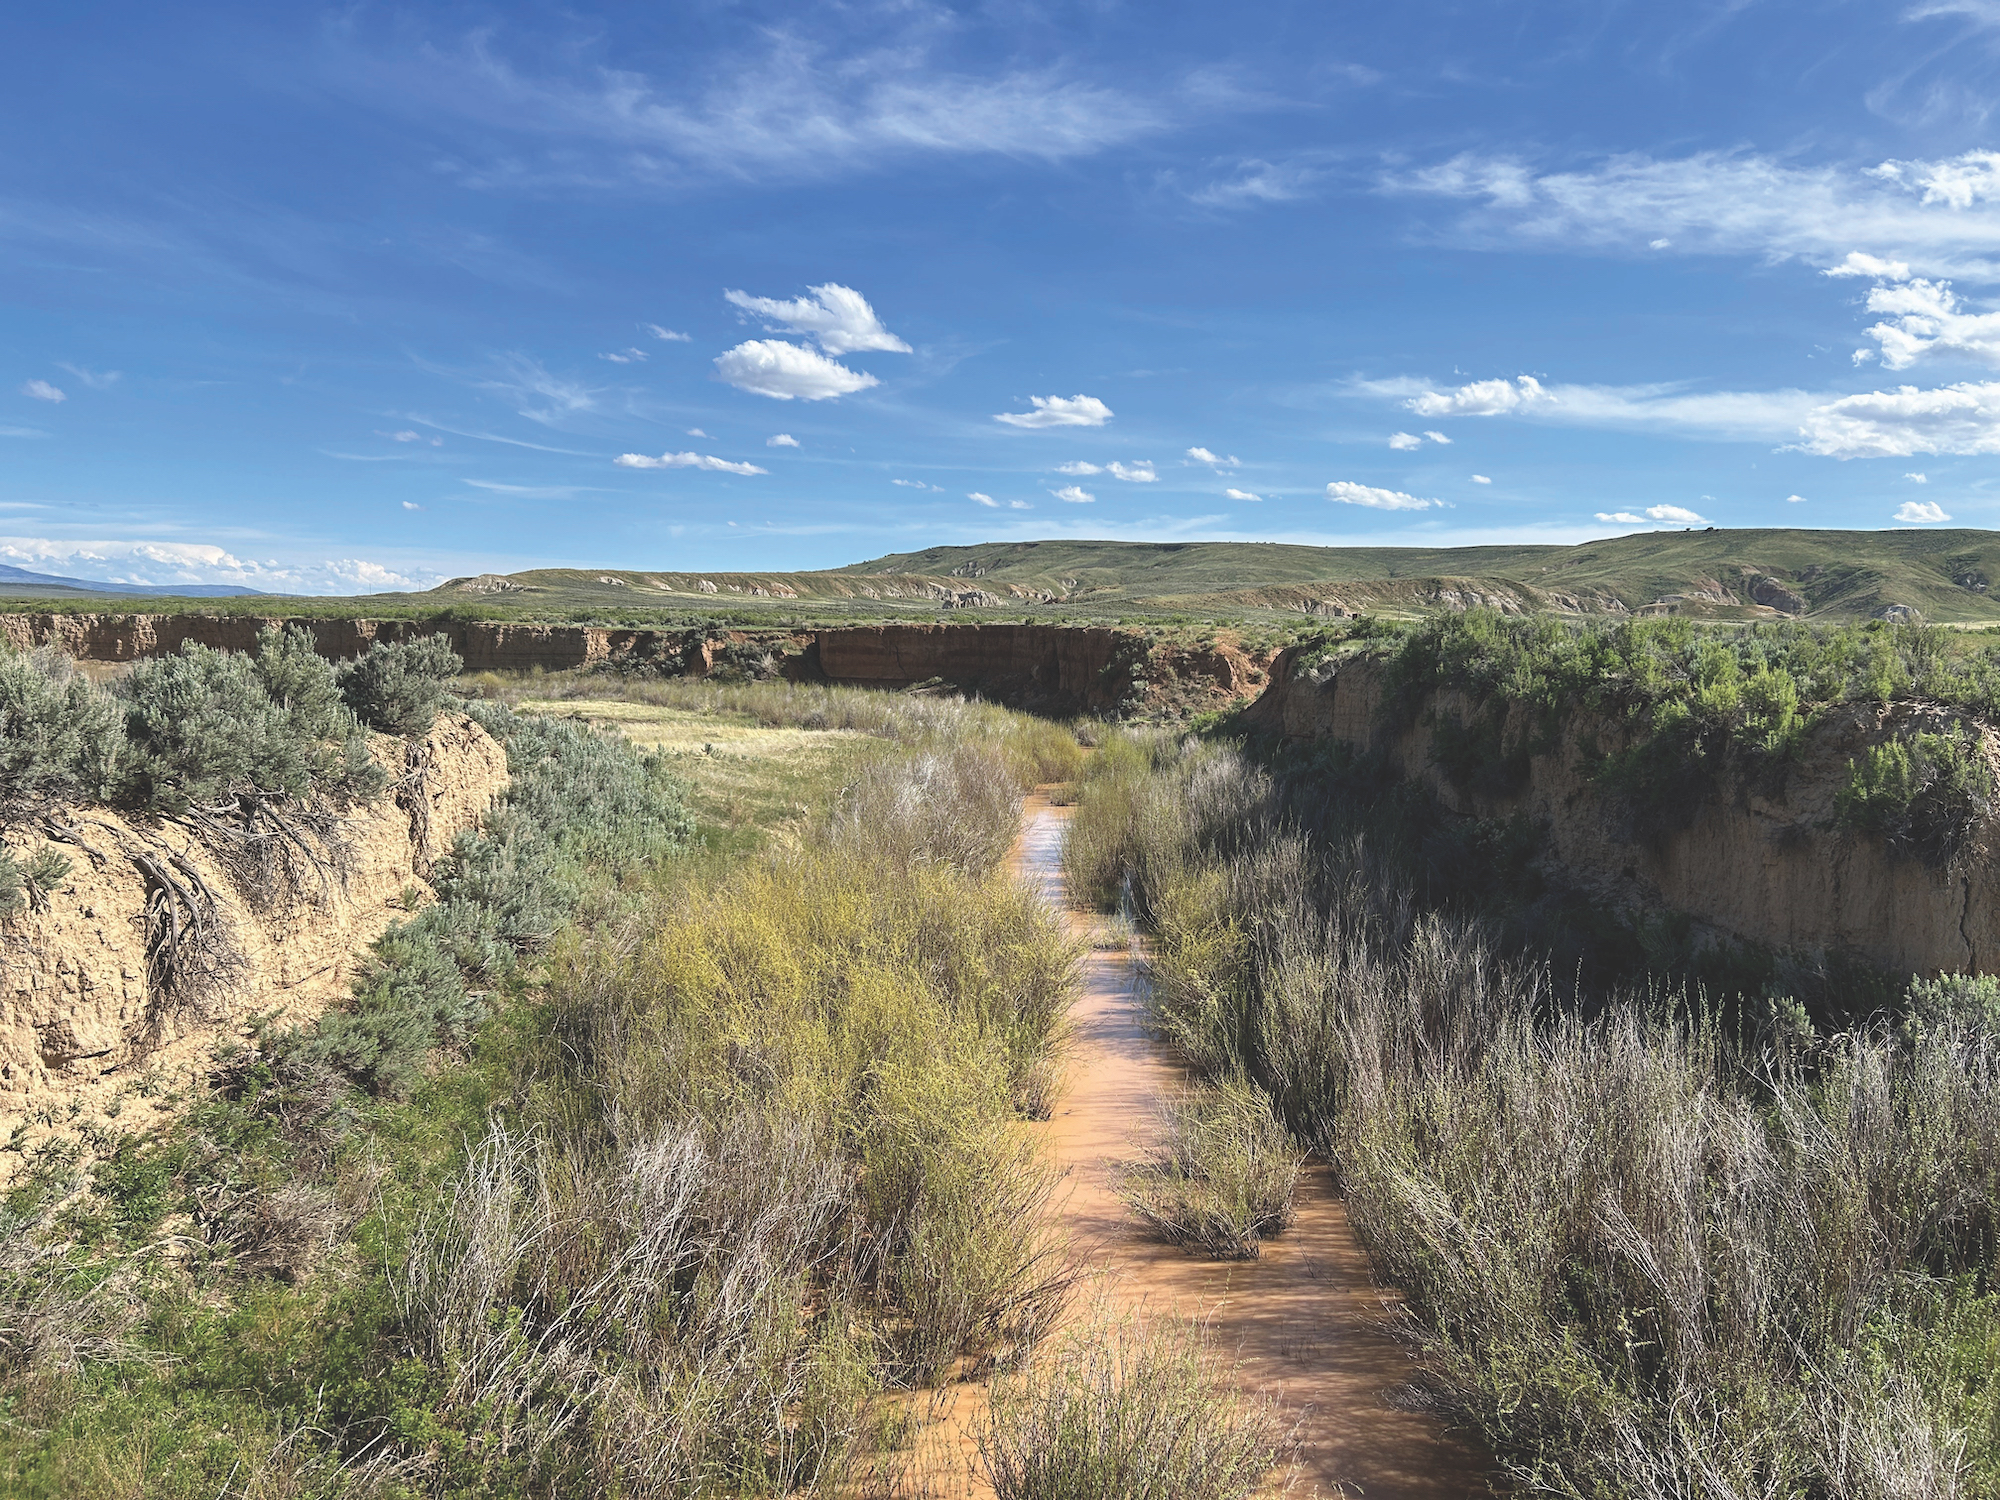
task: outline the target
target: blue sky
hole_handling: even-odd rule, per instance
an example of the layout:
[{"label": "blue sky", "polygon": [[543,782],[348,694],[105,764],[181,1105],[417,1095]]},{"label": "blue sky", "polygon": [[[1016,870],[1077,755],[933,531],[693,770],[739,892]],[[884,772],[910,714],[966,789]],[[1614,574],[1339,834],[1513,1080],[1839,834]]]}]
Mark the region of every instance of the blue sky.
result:
[{"label": "blue sky", "polygon": [[1576,540],[1655,525],[1991,525],[2000,506],[2000,0],[1687,4],[681,4],[654,7],[125,5],[23,8],[0,25],[0,561],[88,576],[350,592],[537,565],[726,569],[824,567],[935,543],[1056,536],[1376,543]]}]

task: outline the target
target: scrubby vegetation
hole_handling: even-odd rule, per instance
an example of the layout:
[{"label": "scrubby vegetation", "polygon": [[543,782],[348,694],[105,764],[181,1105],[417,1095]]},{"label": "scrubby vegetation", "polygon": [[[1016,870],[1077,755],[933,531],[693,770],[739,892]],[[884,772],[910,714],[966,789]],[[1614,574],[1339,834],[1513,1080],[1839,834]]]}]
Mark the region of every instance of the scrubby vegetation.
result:
[{"label": "scrubby vegetation", "polygon": [[[1047,1332],[1071,1293],[1072,1267],[1042,1227],[1051,1174],[1012,1122],[1049,1111],[1075,954],[1050,913],[999,870],[1025,785],[1078,770],[1076,741],[1056,728],[954,701],[900,699],[877,722],[881,749],[793,843],[729,862],[690,857],[690,819],[668,763],[570,719],[512,712],[496,693],[467,707],[508,749],[508,800],[433,873],[435,893],[382,938],[349,1006],[217,1057],[213,1079],[164,1133],[125,1133],[116,1114],[24,1163],[4,1208],[8,1248],[0,1262],[0,1488],[24,1495],[742,1495],[831,1490],[862,1481],[895,1433],[881,1393],[929,1386],[1015,1357]],[[1045,1441],[1000,1424],[1015,1453]]]},{"label": "scrubby vegetation", "polygon": [[1974,1496],[2000,1487],[2000,1303],[1992,1289],[2000,1230],[2000,1054],[1991,980],[1915,984],[1902,1011],[1821,1035],[1782,994],[1764,998],[1762,1025],[1668,988],[1586,993],[1530,957],[1505,953],[1476,919],[1422,906],[1394,863],[1324,818],[1310,831],[1288,812],[1284,789],[1224,745],[1133,738],[1094,757],[1067,860],[1077,889],[1128,897],[1152,931],[1154,1024],[1203,1077],[1254,1080],[1298,1139],[1328,1159],[1379,1271],[1406,1295],[1427,1378],[1443,1407],[1480,1429],[1512,1480],[1529,1492],[1569,1496]]}]

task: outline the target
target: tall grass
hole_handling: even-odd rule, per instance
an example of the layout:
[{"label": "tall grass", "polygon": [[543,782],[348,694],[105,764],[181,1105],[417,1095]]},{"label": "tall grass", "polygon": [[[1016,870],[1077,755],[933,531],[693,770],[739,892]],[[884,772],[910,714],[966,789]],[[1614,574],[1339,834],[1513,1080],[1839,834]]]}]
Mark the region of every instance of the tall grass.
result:
[{"label": "tall grass", "polygon": [[1155,1023],[1202,1072],[1255,1077],[1295,1131],[1334,1162],[1353,1221],[1386,1278],[1404,1290],[1438,1395],[1482,1427],[1508,1471],[1525,1489],[1565,1496],[1949,1496],[1991,1493],[2000,1482],[2000,1299],[1991,1290],[2000,1220],[2000,1048],[1977,1006],[1929,1007],[1920,1026],[1880,1020],[1821,1037],[1774,1012],[1770,1027],[1738,1029],[1669,991],[1564,998],[1540,965],[1500,954],[1478,924],[1421,909],[1364,845],[1315,845],[1289,826],[1269,782],[1225,748],[1157,743],[1144,777],[1128,776],[1077,814],[1087,860],[1113,848],[1153,929]]},{"label": "tall grass", "polygon": [[1291,1435],[1283,1413],[1268,1396],[1239,1391],[1226,1365],[1209,1346],[1201,1324],[1134,1312],[1117,1317],[1100,1308],[1092,1317],[992,1380],[988,1411],[975,1433],[982,1471],[999,1500],[1097,1500],[1101,1497],[1172,1497],[1176,1500],[1238,1500],[1260,1490],[1284,1459]]}]

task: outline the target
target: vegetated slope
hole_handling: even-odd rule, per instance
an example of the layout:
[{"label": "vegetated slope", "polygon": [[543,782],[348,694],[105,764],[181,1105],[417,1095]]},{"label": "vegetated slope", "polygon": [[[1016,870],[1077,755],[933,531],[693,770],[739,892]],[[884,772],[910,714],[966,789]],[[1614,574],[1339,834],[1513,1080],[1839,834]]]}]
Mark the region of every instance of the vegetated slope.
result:
[{"label": "vegetated slope", "polygon": [[1485,605],[1510,612],[1675,613],[1727,619],[1810,615],[1847,619],[1913,610],[1937,622],[2000,620],[1990,583],[2000,576],[2000,535],[1984,531],[1824,531],[1793,528],[1636,533],[1575,546],[1371,547],[1328,548],[1268,543],[1143,543],[1055,540],[934,547],[823,571],[725,572],[548,569],[456,579],[423,594],[374,597],[397,606],[481,607],[504,613],[631,615],[635,610],[778,610],[895,617],[942,608],[1088,616],[1120,611],[1188,613],[1224,619],[1280,613],[1425,613]]}]

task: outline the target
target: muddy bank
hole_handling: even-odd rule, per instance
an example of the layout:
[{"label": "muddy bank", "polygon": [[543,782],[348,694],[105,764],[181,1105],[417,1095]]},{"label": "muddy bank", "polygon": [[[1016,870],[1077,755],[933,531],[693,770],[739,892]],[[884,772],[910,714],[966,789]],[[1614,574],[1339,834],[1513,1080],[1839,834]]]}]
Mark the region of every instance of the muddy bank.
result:
[{"label": "muddy bank", "polygon": [[[1402,777],[1427,784],[1448,809],[1469,817],[1530,820],[1543,840],[1539,862],[1553,879],[1639,924],[1680,912],[1698,925],[1697,939],[1747,942],[1808,957],[1853,956],[1893,975],[2000,971],[2000,827],[1980,828],[1962,868],[1941,870],[1834,823],[1835,800],[1854,757],[1895,734],[1962,721],[1942,709],[1916,704],[1849,704],[1828,712],[1809,730],[1799,758],[1778,785],[1723,780],[1693,807],[1686,827],[1639,838],[1624,802],[1593,785],[1581,745],[1593,739],[1603,751],[1617,748],[1628,731],[1620,722],[1571,719],[1554,748],[1531,757],[1521,789],[1513,796],[1475,796],[1454,785],[1433,761],[1433,724],[1442,716],[1469,720],[1477,706],[1455,690],[1433,693],[1397,726],[1383,722],[1381,675],[1368,661],[1352,660],[1302,672],[1290,650],[1273,663],[1270,687],[1246,715],[1252,727],[1292,742],[1334,741],[1385,754]],[[1991,728],[1963,721],[1978,733],[1990,761],[2000,767],[2000,744]],[[1507,743],[1528,732],[1526,722],[1507,726]]]},{"label": "muddy bank", "polygon": [[[27,910],[0,925],[0,1137],[51,1102],[94,1112],[143,1075],[166,1087],[203,1063],[217,1043],[242,1034],[258,1015],[309,1021],[348,990],[361,951],[406,910],[405,892],[429,899],[427,878],[458,832],[475,826],[507,783],[505,752],[474,721],[447,714],[418,742],[374,736],[371,749],[393,781],[392,790],[344,815],[322,835],[305,834],[310,857],[251,869],[229,866],[213,845],[184,826],[95,807],[65,809],[7,832],[4,845],[23,861],[50,847],[70,861],[70,872]],[[197,919],[213,928],[213,956],[180,987],[164,986],[153,962],[161,924],[176,916],[190,928]],[[163,908],[168,880],[196,897],[202,910]]]},{"label": "muddy bank", "polygon": [[909,624],[753,631],[709,629],[659,630],[481,621],[321,619],[243,616],[23,613],[0,615],[0,631],[15,648],[55,645],[80,661],[124,662],[178,651],[186,641],[237,652],[252,649],[259,631],[273,624],[298,623],[311,631],[319,654],[338,661],[363,654],[375,643],[439,636],[449,641],[471,672],[608,670],[701,678],[724,668],[794,680],[893,690],[934,682],[1012,707],[1059,715],[1194,711],[1223,705],[1261,692],[1272,653],[1246,651],[1222,639],[1198,646],[1156,641],[1137,631],[1100,627],[1020,624]]}]

